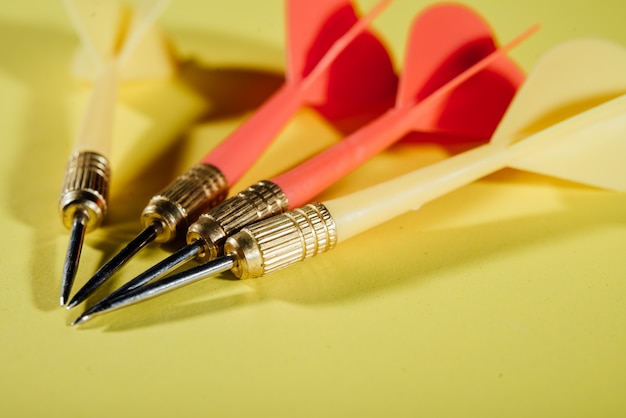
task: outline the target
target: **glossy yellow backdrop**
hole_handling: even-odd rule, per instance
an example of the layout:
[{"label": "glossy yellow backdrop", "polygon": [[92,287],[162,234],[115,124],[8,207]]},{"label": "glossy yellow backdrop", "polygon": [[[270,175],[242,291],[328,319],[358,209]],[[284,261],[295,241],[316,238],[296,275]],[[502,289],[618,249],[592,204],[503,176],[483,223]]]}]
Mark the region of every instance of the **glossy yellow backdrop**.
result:
[{"label": "glossy yellow backdrop", "polygon": [[[0,231],[0,415],[5,417],[196,416],[346,417],[624,417],[626,407],[626,196],[513,170],[504,170],[342,244],[330,253],[262,279],[239,282],[224,274],[128,309],[103,316],[79,329],[68,326],[78,313],[58,307],[61,269],[68,236],[57,215],[57,199],[84,89],[69,76],[69,61],[78,43],[60,2],[26,0],[0,4]],[[283,67],[283,2],[174,0],[158,21],[185,63],[185,89],[176,80],[166,86],[130,86],[121,92],[127,106],[116,131],[118,147],[132,132],[146,140],[136,153],[138,173],[120,156],[107,224],[87,237],[76,286],[139,231],[138,216],[148,198],[237,126],[281,81]],[[563,40],[586,36],[602,37],[626,44],[626,7],[620,0],[502,2],[477,0],[465,2],[489,19],[500,40],[507,41],[532,24],[542,23],[541,31],[511,54],[527,71],[541,54]],[[285,167],[287,157],[335,142],[340,136],[311,111],[303,110],[286,128],[263,160],[241,182],[240,187]],[[427,145],[395,147],[372,161],[320,196],[330,198],[446,157],[445,150]],[[397,68],[401,68],[405,37],[412,19],[428,2],[396,0],[374,25],[389,47]],[[174,247],[151,246],[116,277],[119,284],[167,255]],[[197,112],[208,97],[203,119],[184,128],[168,126],[164,116],[176,111]],[[150,132],[163,136],[170,128],[177,138],[150,143]],[[374,1],[357,1],[365,10]]]}]

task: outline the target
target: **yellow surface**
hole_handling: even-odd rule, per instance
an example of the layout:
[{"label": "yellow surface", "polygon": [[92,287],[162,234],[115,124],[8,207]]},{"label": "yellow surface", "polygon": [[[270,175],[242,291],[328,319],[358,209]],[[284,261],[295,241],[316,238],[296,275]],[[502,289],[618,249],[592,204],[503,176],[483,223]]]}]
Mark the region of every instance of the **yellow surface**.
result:
[{"label": "yellow surface", "polygon": [[[56,206],[65,163],[72,141],[71,100],[77,89],[67,70],[77,40],[59,2],[27,0],[0,5],[0,77],[1,197],[0,364],[0,416],[363,416],[492,417],[626,416],[626,258],[626,196],[507,169],[342,244],[332,252],[266,278],[250,281],[232,281],[227,274],[100,318],[80,330],[66,325],[78,314],[57,307],[61,267],[68,236],[58,218]],[[107,224],[87,237],[77,286],[138,231],[138,214],[149,197],[240,123],[256,102],[281,79],[283,38],[282,2],[177,0],[170,5],[160,21],[181,53],[196,59],[186,72],[203,78],[203,92],[212,92],[212,114],[163,153],[168,157],[129,184],[117,183]],[[468,3],[486,16],[504,42],[536,21],[543,24],[541,32],[513,53],[527,70],[544,51],[562,40],[591,35],[626,43],[623,27],[625,7],[621,1],[530,1],[514,3],[475,0]],[[398,147],[380,156],[323,195],[331,197],[445,157],[443,150],[425,145],[419,148]],[[243,182],[269,174],[294,141],[335,141],[338,135],[307,111],[296,116],[267,156]],[[375,24],[387,40],[399,67],[409,21],[426,3],[397,0]],[[137,257],[115,280],[124,281],[169,253],[154,246]],[[238,101],[243,87],[256,87]]]}]

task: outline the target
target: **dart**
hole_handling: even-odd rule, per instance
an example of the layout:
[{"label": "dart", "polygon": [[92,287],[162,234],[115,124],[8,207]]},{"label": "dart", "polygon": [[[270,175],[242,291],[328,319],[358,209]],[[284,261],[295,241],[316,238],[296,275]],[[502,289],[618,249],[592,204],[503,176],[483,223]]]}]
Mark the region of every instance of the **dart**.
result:
[{"label": "dart", "polygon": [[[188,245],[118,288],[103,299],[115,298],[124,292],[148,282],[195,257],[202,262],[207,262],[221,255],[223,243],[228,236],[245,226],[305,204],[317,194],[413,130],[424,132],[445,132],[458,138],[490,137],[523,78],[522,72],[504,54],[528,37],[536,28],[532,28],[501,48],[496,48],[491,30],[481,17],[466,7],[448,4],[433,6],[420,13],[415,20],[410,33],[406,56],[406,66],[401,76],[395,107],[340,142],[292,169],[270,180],[261,181],[203,214],[191,225],[187,234]],[[453,100],[456,105],[451,110],[449,104]],[[500,83],[494,84],[494,76]],[[475,47],[482,42],[482,48]]]},{"label": "dart", "polygon": [[622,192],[626,191],[626,172],[623,168],[626,145],[626,80],[623,75],[626,70],[626,50],[618,45],[600,39],[584,39],[563,43],[547,53],[539,60],[518,92],[489,143],[394,179],[343,197],[309,205],[248,226],[226,239],[224,255],[210,262],[138,287],[85,312],[74,323],[81,323],[98,314],[142,301],[229,269],[238,279],[260,277],[332,249],[339,243],[402,214],[419,208],[430,201],[503,168],[509,167],[555,177],[595,187]]},{"label": "dart", "polygon": [[[232,134],[206,155],[196,164],[151,199],[141,215],[142,231],[98,270],[70,301],[69,309],[87,298],[139,251],[152,241],[163,243],[172,241],[177,237],[185,234],[190,224],[203,212],[224,200],[230,188],[254,163],[275,138],[291,117],[304,105],[309,105],[330,118],[348,118],[371,112],[381,112],[377,109],[389,105],[397,80],[389,57],[381,42],[366,28],[391,0],[382,0],[367,14],[359,20],[351,3],[344,0],[326,0],[315,3],[289,0],[287,4],[288,44],[287,54],[288,68],[284,85]],[[361,85],[368,85],[368,89],[361,89]]]},{"label": "dart", "polygon": [[[122,40],[116,38],[119,31],[117,26],[127,11],[118,2],[103,2],[66,0],[65,5],[71,21],[81,40],[84,54],[93,68],[94,79],[91,95],[76,136],[74,149],[67,165],[59,205],[63,224],[71,231],[63,269],[60,302],[61,306],[65,305],[69,297],[79,264],[85,233],[96,229],[101,223],[106,214],[110,175],[110,165],[109,161],[117,87],[130,66],[135,78],[155,75],[160,71],[167,74],[170,70],[168,62],[162,62],[154,68],[135,64],[132,59],[138,45],[146,46],[146,35],[152,27],[154,21],[167,1],[149,1],[133,12],[130,26]],[[166,48],[157,37],[149,37],[147,44],[156,51]]]}]

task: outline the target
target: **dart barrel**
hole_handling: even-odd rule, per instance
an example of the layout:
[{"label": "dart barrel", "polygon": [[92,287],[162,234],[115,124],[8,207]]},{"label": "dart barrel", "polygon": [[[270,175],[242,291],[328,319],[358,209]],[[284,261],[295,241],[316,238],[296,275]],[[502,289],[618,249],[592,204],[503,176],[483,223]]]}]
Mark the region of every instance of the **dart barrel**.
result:
[{"label": "dart barrel", "polygon": [[270,181],[263,180],[251,186],[201,215],[195,223],[191,225],[187,233],[187,243],[198,242],[202,247],[201,252],[198,256],[199,260],[205,262],[214,259],[222,254],[222,250],[225,239],[245,226],[276,215],[286,212],[289,207],[287,197],[279,187]]},{"label": "dart barrel", "polygon": [[335,222],[326,207],[320,203],[314,203],[273,217],[246,227],[226,239],[223,252],[235,261],[232,271],[235,276],[242,279],[260,277],[279,270],[334,248],[337,242],[337,234]]},{"label": "dart barrel", "polygon": [[164,189],[151,199],[141,215],[141,223],[145,228],[156,222],[160,225],[155,242],[170,242],[178,236],[184,236],[191,222],[195,221],[200,214],[224,200],[228,192],[228,185],[225,177],[219,169],[209,164],[200,163],[195,165],[178,177]]},{"label": "dart barrel", "polygon": [[79,151],[72,154],[68,162],[59,203],[59,210],[66,228],[71,229],[74,219],[79,211],[86,218],[85,227],[88,232],[95,229],[100,225],[107,211],[107,202],[110,179],[110,165],[108,159],[98,153],[90,151]]}]

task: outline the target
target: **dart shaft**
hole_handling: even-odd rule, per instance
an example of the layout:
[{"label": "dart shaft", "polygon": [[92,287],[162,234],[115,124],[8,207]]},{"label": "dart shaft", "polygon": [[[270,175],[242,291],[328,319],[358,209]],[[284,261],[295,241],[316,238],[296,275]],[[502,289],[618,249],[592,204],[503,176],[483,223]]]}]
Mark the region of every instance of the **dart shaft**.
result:
[{"label": "dart shaft", "polygon": [[286,83],[235,131],[218,145],[201,160],[202,163],[209,164],[219,168],[227,180],[228,184],[234,184],[249,169],[262,153],[277,136],[288,121],[293,117],[304,102],[302,89],[297,85]]},{"label": "dart shaft", "polygon": [[80,124],[75,143],[76,150],[87,150],[97,152],[105,156],[109,156],[111,147],[117,89],[118,83],[116,65],[112,59],[104,62],[93,85],[91,95],[84,114]]},{"label": "dart shaft", "polygon": [[337,224],[338,234],[341,240],[345,240],[407,212],[418,208],[425,203],[506,166],[508,150],[490,145],[485,145],[394,179],[333,200],[326,201],[325,204],[333,215]]}]

